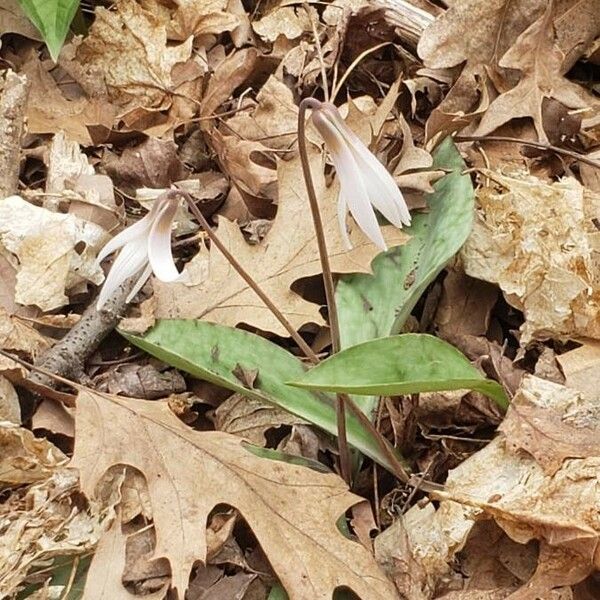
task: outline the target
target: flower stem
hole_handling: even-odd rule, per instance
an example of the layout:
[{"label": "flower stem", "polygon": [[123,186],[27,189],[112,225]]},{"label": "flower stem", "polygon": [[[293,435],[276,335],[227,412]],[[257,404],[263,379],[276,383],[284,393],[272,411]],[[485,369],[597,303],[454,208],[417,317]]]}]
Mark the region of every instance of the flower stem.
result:
[{"label": "flower stem", "polygon": [[340,349],[340,342],[339,323],[335,298],[335,291],[333,279],[321,216],[311,173],[307,150],[305,130],[305,117],[307,108],[317,108],[320,103],[312,98],[306,98],[300,103],[298,121],[298,142],[300,158],[316,235],[322,269],[331,332],[333,353],[337,353]]},{"label": "flower stem", "polygon": [[[306,98],[300,102],[298,120],[298,141],[299,153],[316,236],[322,269],[332,342],[332,352],[337,353],[340,349],[340,340],[339,323],[335,298],[335,291],[333,279],[320,211],[312,177],[307,151],[307,144],[305,126],[307,108],[317,108],[320,104],[316,99]],[[350,486],[351,482],[351,455],[347,439],[346,424],[346,399],[339,393],[336,397],[336,417],[338,432],[337,438],[340,463],[340,471],[343,478]]]},{"label": "flower stem", "polygon": [[205,231],[212,242],[226,258],[231,265],[248,285],[259,297],[290,335],[309,360],[314,364],[319,363],[319,359],[313,350],[299,334],[283,314],[262,289],[259,285],[229,251],[220,240],[216,233],[212,229],[204,216],[197,207],[188,193],[182,190],[173,190],[169,192],[183,197],[191,211]]}]

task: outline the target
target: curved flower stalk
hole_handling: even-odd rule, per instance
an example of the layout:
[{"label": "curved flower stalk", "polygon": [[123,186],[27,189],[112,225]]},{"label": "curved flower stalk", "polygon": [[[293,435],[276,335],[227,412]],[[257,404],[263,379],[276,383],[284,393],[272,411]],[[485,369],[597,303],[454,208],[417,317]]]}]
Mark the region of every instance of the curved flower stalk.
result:
[{"label": "curved flower stalk", "polygon": [[138,274],[141,275],[125,301],[129,302],[137,294],[152,273],[161,281],[170,282],[177,280],[180,276],[173,259],[171,248],[171,227],[179,202],[179,195],[166,192],[155,200],[150,211],[140,220],[123,231],[106,244],[97,257],[98,264],[116,250],[120,250],[107,276],[98,298],[97,307],[98,311],[125,280]]},{"label": "curved flower stalk", "polygon": [[343,238],[350,249],[351,245],[346,226],[346,217],[349,210],[357,224],[369,239],[382,250],[387,249],[374,209],[375,208],[393,225],[400,228],[404,225],[410,225],[411,219],[407,205],[393,177],[352,130],[347,126],[336,107],[332,104],[311,99],[309,106],[312,110],[311,120],[322,137],[330,153],[340,181],[340,193],[338,203],[338,215]]}]

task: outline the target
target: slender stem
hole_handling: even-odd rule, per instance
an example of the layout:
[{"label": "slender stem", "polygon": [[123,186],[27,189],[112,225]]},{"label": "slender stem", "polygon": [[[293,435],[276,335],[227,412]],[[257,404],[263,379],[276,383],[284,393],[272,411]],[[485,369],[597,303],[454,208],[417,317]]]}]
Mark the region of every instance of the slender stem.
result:
[{"label": "slender stem", "polygon": [[516,143],[540,149],[547,150],[570,157],[578,161],[599,169],[600,169],[600,162],[586,156],[577,152],[541,142],[537,142],[523,139],[503,136],[485,136],[463,135],[457,135],[453,139],[458,142],[475,141],[484,141],[499,142]]},{"label": "slender stem", "polygon": [[331,332],[333,353],[337,353],[340,349],[340,342],[339,323],[335,298],[335,291],[321,216],[311,173],[307,150],[305,130],[305,117],[307,108],[317,108],[320,103],[312,98],[307,98],[300,103],[298,121],[298,144],[304,177],[320,255]]},{"label": "slender stem", "polygon": [[[322,269],[331,332],[333,353],[337,353],[340,349],[340,339],[338,315],[335,300],[335,291],[321,216],[309,164],[305,130],[306,108],[317,108],[321,103],[311,98],[307,98],[300,103],[298,121],[298,140],[299,152],[318,246]],[[351,485],[351,457],[347,439],[346,424],[346,402],[344,396],[337,394],[336,399],[336,417],[338,433],[337,437],[340,462],[340,472],[345,481]]]},{"label": "slender stem", "polygon": [[317,364],[319,360],[316,354],[299,334],[283,314],[271,300],[258,284],[222,243],[205,218],[197,207],[188,193],[181,190],[172,190],[172,193],[180,196],[184,198],[190,209],[205,231],[213,244],[215,245],[241,277],[258,296],[286,330],[306,356],[313,364]]}]

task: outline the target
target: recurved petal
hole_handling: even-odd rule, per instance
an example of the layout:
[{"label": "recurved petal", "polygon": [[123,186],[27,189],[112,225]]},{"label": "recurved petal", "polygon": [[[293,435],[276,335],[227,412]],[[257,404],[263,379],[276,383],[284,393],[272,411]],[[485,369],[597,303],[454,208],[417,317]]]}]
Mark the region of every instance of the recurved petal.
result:
[{"label": "recurved petal", "polygon": [[384,240],[373,208],[369,200],[367,189],[353,155],[345,144],[341,144],[338,150],[331,152],[333,161],[337,171],[340,184],[340,196],[347,204],[351,214],[359,227],[372,242],[382,250],[388,249]]},{"label": "recurved petal", "polygon": [[368,191],[370,201],[385,217],[389,222],[399,228],[403,225],[410,225],[411,221],[410,213],[401,192],[393,178],[384,166],[358,138],[351,146],[354,156],[360,169]]},{"label": "recurved petal", "polygon": [[97,305],[99,311],[106,302],[126,279],[136,275],[146,264],[148,259],[147,254],[147,240],[146,236],[139,236],[124,246],[116,258],[107,276],[98,298]]},{"label": "recurved petal", "polygon": [[99,263],[111,254],[120,248],[140,237],[145,237],[150,229],[157,214],[165,203],[158,200],[153,203],[151,210],[141,219],[125,229],[113,238],[102,248],[97,257],[97,262]]},{"label": "recurved petal", "polygon": [[170,282],[176,280],[180,274],[175,265],[172,253],[171,244],[171,227],[177,208],[179,202],[175,199],[170,199],[161,209],[153,223],[148,238],[148,256],[150,264],[155,275],[158,279],[164,282]]},{"label": "recurved petal", "polygon": [[152,268],[150,264],[147,264],[142,273],[128,295],[126,299],[126,303],[129,303],[137,294],[142,288],[152,273]]}]

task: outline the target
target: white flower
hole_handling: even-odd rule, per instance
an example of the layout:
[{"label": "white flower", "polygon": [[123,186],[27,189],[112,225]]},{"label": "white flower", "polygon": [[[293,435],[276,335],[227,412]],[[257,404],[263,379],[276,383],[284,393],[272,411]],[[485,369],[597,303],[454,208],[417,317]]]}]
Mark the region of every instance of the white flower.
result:
[{"label": "white flower", "polygon": [[359,138],[345,123],[334,104],[312,102],[312,122],[323,138],[330,153],[340,181],[340,194],[338,202],[338,214],[342,235],[347,245],[351,247],[346,227],[346,218],[348,209],[358,225],[368,238],[382,250],[387,249],[373,206],[380,211],[385,218],[396,227],[400,228],[404,225],[410,225],[411,217],[404,199],[392,176]]},{"label": "white flower", "polygon": [[127,298],[127,303],[136,295],[152,273],[161,281],[170,282],[181,277],[174,263],[171,248],[171,227],[178,205],[178,196],[167,192],[156,199],[151,209],[143,218],[120,233],[107,243],[100,252],[97,259],[98,263],[116,250],[121,249],[108,274],[97,301],[97,309],[100,310],[107,300],[120,286],[125,280],[140,273],[140,276]]}]

